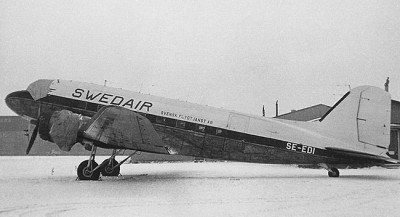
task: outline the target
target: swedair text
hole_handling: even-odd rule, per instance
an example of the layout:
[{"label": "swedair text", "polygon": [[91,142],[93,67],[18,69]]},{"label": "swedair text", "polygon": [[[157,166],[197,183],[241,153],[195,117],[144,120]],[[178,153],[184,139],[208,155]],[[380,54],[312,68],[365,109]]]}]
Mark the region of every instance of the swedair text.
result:
[{"label": "swedair text", "polygon": [[111,105],[119,106],[136,110],[141,110],[139,111],[146,109],[146,111],[149,111],[153,104],[152,103],[147,101],[135,100],[131,98],[126,99],[125,97],[115,95],[106,93],[99,92],[97,93],[89,91],[91,90],[86,90],[79,88],[77,88],[72,95],[73,97],[83,99],[90,101],[99,103],[103,103]]}]

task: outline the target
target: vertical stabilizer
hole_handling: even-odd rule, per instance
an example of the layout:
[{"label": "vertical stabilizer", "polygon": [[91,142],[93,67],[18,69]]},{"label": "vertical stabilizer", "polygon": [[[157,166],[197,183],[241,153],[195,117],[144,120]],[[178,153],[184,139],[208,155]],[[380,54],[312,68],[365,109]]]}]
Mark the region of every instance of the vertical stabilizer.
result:
[{"label": "vertical stabilizer", "polygon": [[361,86],[351,90],[340,100],[335,105],[321,120],[321,130],[327,135],[342,142],[340,145],[346,147],[337,147],[358,151],[366,152],[371,154],[380,155],[386,152],[390,142],[390,123],[391,101],[391,97],[389,93],[379,88],[371,86]]}]

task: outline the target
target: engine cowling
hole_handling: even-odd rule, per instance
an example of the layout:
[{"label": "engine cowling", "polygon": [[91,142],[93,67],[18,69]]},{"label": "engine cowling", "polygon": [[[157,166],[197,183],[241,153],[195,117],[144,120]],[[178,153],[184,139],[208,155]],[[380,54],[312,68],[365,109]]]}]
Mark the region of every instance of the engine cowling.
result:
[{"label": "engine cowling", "polygon": [[42,139],[55,143],[61,150],[66,151],[70,151],[73,146],[78,142],[78,134],[79,130],[90,118],[72,112],[68,110],[59,110],[61,111],[56,111],[51,114],[43,115],[40,121],[39,134]]}]

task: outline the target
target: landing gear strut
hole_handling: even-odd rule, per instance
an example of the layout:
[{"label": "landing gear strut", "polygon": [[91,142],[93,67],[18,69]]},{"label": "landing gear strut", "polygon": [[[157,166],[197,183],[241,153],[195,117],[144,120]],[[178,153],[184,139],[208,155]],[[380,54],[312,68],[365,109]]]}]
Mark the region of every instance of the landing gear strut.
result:
[{"label": "landing gear strut", "polygon": [[340,174],[338,169],[334,167],[330,167],[326,164],[325,163],[321,163],[317,165],[327,170],[328,172],[328,176],[331,177],[339,177]]}]

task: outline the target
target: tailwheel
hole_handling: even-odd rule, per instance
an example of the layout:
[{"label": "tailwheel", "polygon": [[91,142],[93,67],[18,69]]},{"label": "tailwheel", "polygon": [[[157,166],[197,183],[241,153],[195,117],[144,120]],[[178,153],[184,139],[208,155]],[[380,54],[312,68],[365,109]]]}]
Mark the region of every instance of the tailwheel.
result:
[{"label": "tailwheel", "polygon": [[98,166],[98,165],[94,160],[88,161],[90,160],[86,160],[82,162],[81,163],[77,169],[77,173],[79,180],[99,180],[100,174],[100,170],[95,168],[99,167]]},{"label": "tailwheel", "polygon": [[340,174],[338,169],[333,167],[334,168],[330,168],[328,171],[328,176],[331,177],[339,177],[339,173]]},{"label": "tailwheel", "polygon": [[105,159],[102,164],[103,166],[101,168],[101,172],[103,176],[118,176],[120,172],[120,167],[115,159]]}]

